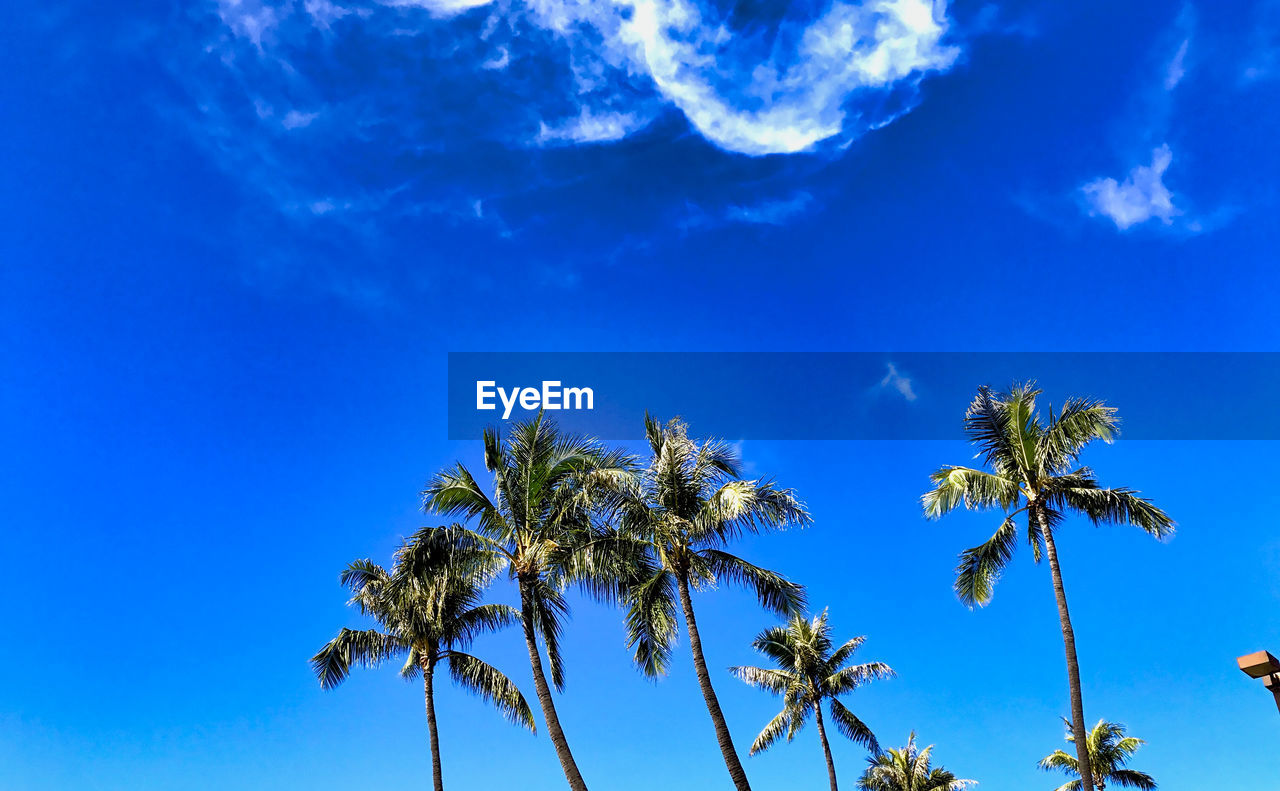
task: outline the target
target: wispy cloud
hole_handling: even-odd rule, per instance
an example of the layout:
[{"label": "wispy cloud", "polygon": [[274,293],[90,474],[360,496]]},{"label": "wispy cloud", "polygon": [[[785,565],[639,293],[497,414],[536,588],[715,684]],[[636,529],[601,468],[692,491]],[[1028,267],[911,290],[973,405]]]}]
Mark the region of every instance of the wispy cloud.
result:
[{"label": "wispy cloud", "polygon": [[641,115],[630,113],[606,112],[597,112],[583,106],[578,116],[550,124],[542,122],[534,142],[541,145],[557,145],[612,142],[623,139],[646,125],[650,119]]},{"label": "wispy cloud", "polygon": [[1163,182],[1163,176],[1172,161],[1172,152],[1167,144],[1152,151],[1150,165],[1138,165],[1131,169],[1122,183],[1113,178],[1101,178],[1090,182],[1081,189],[1094,214],[1101,214],[1111,219],[1120,231],[1152,219],[1158,219],[1166,225],[1172,224],[1173,218],[1182,213],[1174,206],[1172,194]]},{"label": "wispy cloud", "polygon": [[1229,212],[1217,211],[1207,219],[1199,218],[1185,206],[1185,197],[1177,198],[1165,180],[1175,158],[1170,142],[1175,103],[1180,87],[1188,77],[1195,29],[1195,15],[1192,6],[1186,5],[1179,14],[1171,30],[1164,36],[1161,79],[1142,94],[1140,104],[1144,111],[1140,122],[1127,135],[1142,141],[1129,156],[1128,162],[1134,162],[1123,177],[1098,176],[1083,183],[1078,193],[1089,216],[1107,219],[1121,232],[1155,221],[1154,227],[1169,228],[1177,232],[1195,234],[1221,225],[1229,216]]},{"label": "wispy cloud", "polygon": [[746,205],[730,205],[725,212],[725,217],[728,221],[773,225],[781,225],[806,211],[814,202],[813,196],[807,191],[799,191],[787,197],[774,200],[768,200]]},{"label": "wispy cloud", "polygon": [[914,392],[912,380],[900,372],[893,363],[888,363],[886,376],[880,381],[880,389],[893,389],[909,402],[914,402],[918,395]]},{"label": "wispy cloud", "polygon": [[1190,39],[1184,39],[1179,46],[1174,56],[1167,65],[1165,74],[1164,87],[1166,91],[1172,91],[1181,81],[1186,73],[1186,58],[1190,42]]}]

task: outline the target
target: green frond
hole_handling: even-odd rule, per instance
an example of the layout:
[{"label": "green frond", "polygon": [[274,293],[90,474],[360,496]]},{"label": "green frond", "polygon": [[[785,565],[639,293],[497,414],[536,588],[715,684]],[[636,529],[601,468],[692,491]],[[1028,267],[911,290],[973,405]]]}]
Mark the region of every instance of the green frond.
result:
[{"label": "green frond", "polygon": [[532,597],[535,627],[542,638],[547,654],[553,686],[561,692],[564,688],[564,668],[563,659],[559,649],[559,639],[563,629],[563,623],[569,613],[569,607],[561,591],[543,579],[539,579],[529,587],[529,592]]},{"label": "green frond", "polygon": [[672,648],[678,629],[677,596],[674,577],[663,568],[655,572],[646,580],[634,586],[628,593],[625,623],[628,647],[634,650],[634,661],[646,676],[655,677],[666,674]]},{"label": "green frond", "polygon": [[1013,514],[1009,515],[989,540],[981,545],[965,550],[960,556],[960,561],[956,568],[957,575],[954,588],[962,603],[969,607],[985,605],[990,601],[997,581],[1002,571],[1012,558],[1017,545],[1017,529]]},{"label": "green frond", "polygon": [[749,754],[753,756],[768,749],[782,736],[791,730],[791,714],[789,710],[785,709],[770,721],[758,735],[750,747]]},{"label": "green frond", "polygon": [[448,630],[455,639],[457,645],[468,645],[481,634],[492,633],[516,625],[520,622],[520,613],[513,607],[506,604],[491,603],[473,607],[458,614],[452,628]]},{"label": "green frond", "polygon": [[849,640],[834,651],[827,660],[827,664],[829,668],[836,669],[843,667],[846,663],[856,652],[866,640],[866,636],[859,636]]},{"label": "green frond", "polygon": [[832,674],[825,679],[824,684],[827,693],[833,696],[850,693],[870,682],[878,680],[888,680],[896,677],[896,673],[886,664],[882,662],[871,662],[841,669]]},{"label": "green frond", "polygon": [[760,668],[751,666],[736,666],[728,668],[730,673],[747,684],[778,695],[784,695],[793,686],[801,682],[796,674],[784,670]]},{"label": "green frond", "polygon": [[523,726],[536,733],[536,726],[531,709],[515,684],[506,676],[495,668],[472,655],[451,650],[446,655],[450,676],[455,683],[495,706],[510,722]]},{"label": "green frond", "polygon": [[829,708],[832,721],[839,733],[854,742],[863,746],[873,754],[877,754],[881,752],[879,744],[871,729],[838,700],[833,697],[829,699]]},{"label": "green frond", "polygon": [[310,660],[313,670],[323,689],[333,689],[347,678],[352,667],[376,667],[387,658],[407,652],[407,646],[395,637],[373,630],[353,630],[344,628]]},{"label": "green frond", "polygon": [[1084,514],[1095,524],[1126,524],[1136,526],[1155,537],[1161,539],[1171,536],[1175,530],[1175,523],[1164,511],[1134,490],[1126,488],[1112,488],[1064,487],[1054,493],[1054,501],[1067,506]]},{"label": "green frond", "polygon": [[945,466],[930,475],[935,487],[921,497],[925,517],[935,520],[962,505],[970,509],[1000,508],[1007,510],[1018,501],[1021,492],[1015,480],[972,468],[955,466]]},{"label": "green frond", "polygon": [[734,480],[725,482],[704,501],[698,511],[690,516],[697,535],[703,539],[724,545],[744,535],[782,529],[789,526],[806,526],[811,520],[805,507],[792,490],[779,488],[771,481]]},{"label": "green frond", "polygon": [[1110,782],[1123,787],[1141,789],[1141,791],[1152,791],[1157,788],[1157,783],[1151,776],[1145,773],[1126,769],[1118,769],[1111,773]]},{"label": "green frond", "polygon": [[708,565],[712,573],[719,579],[750,590],[755,593],[762,607],[777,614],[786,615],[803,610],[806,598],[804,588],[777,573],[752,564],[741,558],[721,550],[707,548],[697,553]]},{"label": "green frond", "polygon": [[1039,440],[1038,455],[1041,460],[1041,474],[1053,474],[1064,470],[1074,463],[1083,449],[1096,439],[1110,444],[1118,432],[1119,424],[1115,408],[1106,406],[1100,399],[1074,398],[1066,401],[1060,413],[1055,417],[1051,416],[1048,425]]}]

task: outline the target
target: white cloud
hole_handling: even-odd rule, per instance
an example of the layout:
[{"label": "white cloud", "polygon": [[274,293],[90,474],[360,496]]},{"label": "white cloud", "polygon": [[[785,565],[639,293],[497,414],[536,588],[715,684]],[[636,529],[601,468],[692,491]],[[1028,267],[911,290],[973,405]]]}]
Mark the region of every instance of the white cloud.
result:
[{"label": "white cloud", "polygon": [[776,225],[780,225],[805,211],[813,202],[813,197],[809,192],[799,191],[786,198],[761,201],[754,204],[729,206],[725,213],[725,218],[730,221]]},{"label": "white cloud", "polygon": [[893,363],[887,363],[887,373],[880,383],[880,388],[891,388],[897,391],[906,401],[911,402],[916,400],[917,396],[913,389],[912,380],[898,371]]},{"label": "white cloud", "polygon": [[1151,164],[1135,166],[1122,183],[1113,178],[1100,178],[1086,184],[1082,189],[1094,215],[1101,214],[1111,219],[1120,231],[1157,217],[1166,225],[1172,224],[1173,217],[1182,213],[1173,205],[1173,195],[1163,182],[1163,176],[1172,161],[1172,152],[1166,143],[1153,150]]},{"label": "white cloud", "polygon": [[256,47],[261,49],[265,40],[280,21],[280,14],[276,7],[264,4],[261,0],[218,0],[217,7],[219,15],[223,22],[236,36],[247,39]]},{"label": "white cloud", "polygon": [[334,22],[352,13],[350,9],[337,5],[329,0],[305,0],[304,9],[310,16],[316,26],[324,30],[328,30]]},{"label": "white cloud", "polygon": [[[698,6],[686,0],[633,0],[631,16],[617,28],[618,40],[632,48],[632,60],[649,76],[663,97],[680,109],[700,134],[725,149],[753,155],[800,152],[842,133],[848,121],[846,105],[856,91],[882,91],[896,83],[931,70],[945,70],[953,64],[959,51],[940,42],[947,29],[945,16],[928,0],[874,0],[861,5],[838,2],[800,34],[795,52],[775,53],[752,64],[734,48],[744,46],[722,25],[708,24]],[[868,127],[886,123],[889,119],[871,119]]]},{"label": "white cloud", "polygon": [[292,130],[309,126],[319,115],[317,112],[302,112],[295,110],[289,110],[281,121],[281,125],[287,130]]},{"label": "white cloud", "polygon": [[415,30],[448,36],[447,19],[480,9],[487,15],[480,41],[486,48],[484,58],[463,68],[502,73],[515,58],[533,55],[554,68],[567,68],[572,84],[548,87],[561,93],[532,100],[535,124],[523,141],[536,145],[619,141],[644,127],[668,105],[678,109],[698,133],[722,149],[752,155],[804,152],[828,140],[839,146],[908,112],[917,100],[916,84],[926,72],[948,70],[959,56],[959,48],[943,41],[949,29],[945,0],[836,0],[818,16],[804,19],[799,11],[785,15],[767,37],[734,29],[716,5],[700,0],[534,0],[500,3],[495,0],[349,0],[341,6],[331,0],[305,0],[301,3],[260,0],[215,0],[222,20],[233,33],[261,50],[273,41],[276,29],[294,48],[306,40],[284,29],[296,17],[305,19],[308,27],[329,31],[335,21],[354,14],[364,22],[367,34],[406,34],[404,15],[375,24],[376,9],[425,9],[436,21],[414,21]]},{"label": "white cloud", "polygon": [[646,125],[649,119],[635,114],[611,112],[595,112],[583,105],[578,116],[553,124],[542,122],[535,142],[540,145],[551,145],[571,143],[592,143],[616,141],[624,138]]},{"label": "white cloud", "polygon": [[1164,85],[1166,91],[1171,91],[1181,82],[1186,72],[1185,60],[1189,46],[1189,39],[1184,39],[1166,69]]},{"label": "white cloud", "polygon": [[402,8],[406,7],[421,8],[426,10],[437,16],[446,17],[458,15],[474,9],[490,5],[494,0],[377,0],[383,5]]}]

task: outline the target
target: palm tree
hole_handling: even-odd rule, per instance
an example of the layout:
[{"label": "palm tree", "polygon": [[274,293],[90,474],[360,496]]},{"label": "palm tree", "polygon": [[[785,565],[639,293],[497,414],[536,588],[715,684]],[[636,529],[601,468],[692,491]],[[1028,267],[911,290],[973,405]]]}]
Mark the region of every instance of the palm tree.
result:
[{"label": "palm tree", "polygon": [[692,591],[712,587],[721,581],[750,588],[765,608],[785,616],[804,607],[804,589],[781,576],[727,552],[724,548],[741,535],[809,523],[808,513],[792,491],[762,480],[742,480],[737,458],[728,444],[714,440],[698,443],[688,438],[686,424],[676,419],[663,426],[646,413],[645,428],[652,455],[647,468],[626,488],[619,510],[622,534],[642,540],[648,547],[651,567],[637,569],[638,582],[629,590],[626,626],[636,665],[650,678],[665,674],[677,631],[677,606],[682,610],[697,678],[727,769],[738,791],[750,789],[711,681],[692,603]]},{"label": "palm tree", "polygon": [[[1124,768],[1128,761],[1141,745],[1145,743],[1142,739],[1125,735],[1123,725],[1100,720],[1088,734],[1086,743],[1094,781],[1099,791],[1103,791],[1109,784],[1146,791],[1153,791],[1157,786],[1155,780],[1148,774]],[[1039,766],[1046,771],[1058,770],[1069,775],[1079,776],[1079,762],[1077,756],[1072,756],[1061,750],[1057,750],[1039,762]],[[1058,787],[1057,791],[1078,791],[1081,786],[1081,779],[1074,779]],[[1074,742],[1074,735],[1070,729],[1070,723],[1064,720],[1068,726],[1067,741]]]},{"label": "palm tree", "polygon": [[1071,624],[1056,545],[1056,532],[1068,511],[1080,512],[1096,525],[1118,523],[1133,524],[1159,539],[1173,534],[1174,522],[1159,508],[1130,488],[1101,488],[1089,467],[1076,467],[1080,454],[1094,439],[1110,443],[1119,430],[1115,409],[1093,399],[1069,399],[1055,416],[1052,407],[1044,421],[1036,410],[1036,399],[1040,392],[1031,384],[1015,385],[1008,394],[998,394],[983,386],[966,411],[965,431],[981,452],[986,470],[947,465],[931,475],[935,487],[921,498],[926,517],[938,518],[962,504],[969,509],[1001,508],[1006,516],[990,540],[961,554],[955,588],[963,603],[971,607],[989,602],[995,582],[1012,557],[1018,543],[1016,515],[1026,513],[1026,535],[1038,563],[1043,553],[1048,559],[1064,643],[1070,692],[1071,720],[1084,790],[1095,791],[1085,743],[1083,706],[1074,631]]},{"label": "palm tree", "polygon": [[539,639],[546,650],[553,686],[563,691],[564,669],[558,641],[569,609],[563,594],[567,583],[577,583],[597,596],[619,595],[622,572],[628,565],[608,550],[616,546],[610,531],[597,520],[599,504],[634,472],[630,456],[603,448],[593,440],[563,433],[540,413],[534,420],[513,424],[504,441],[492,427],[483,433],[485,465],[493,480],[492,499],[461,462],[435,475],[423,492],[424,508],[473,520],[478,532],[468,531],[473,541],[497,553],[518,585],[522,626],[536,691],[551,740],[571,790],[586,791],[587,787],[576,764],[560,722],[543,667]]},{"label": "palm tree", "polygon": [[[454,682],[490,702],[511,721],[536,731],[531,710],[515,684],[497,669],[463,650],[478,634],[494,631],[515,623],[519,615],[509,605],[480,603],[482,593],[496,570],[497,557],[481,548],[455,546],[459,528],[425,528],[399,549],[391,572],[367,559],[353,562],[340,574],[341,583],[353,591],[352,603],[378,623],[379,629],[356,630],[344,628],[310,660],[323,689],[333,689],[347,678],[352,666],[374,667],[393,657],[406,657],[400,674],[407,679],[422,675],[435,791],[443,791],[442,774],[434,694],[434,673],[444,663]],[[452,567],[430,576],[416,574],[410,563],[412,553],[427,550],[453,557]]]},{"label": "palm tree", "polygon": [[810,714],[814,714],[832,791],[838,791],[836,773],[824,722],[822,704],[826,700],[832,721],[840,733],[877,754],[881,751],[871,729],[837,699],[873,680],[890,678],[895,675],[889,666],[881,662],[852,665],[847,664],[866,637],[855,637],[837,648],[833,644],[826,609],[810,621],[800,614],[793,615],[785,626],[777,626],[761,632],[753,642],[754,648],[777,665],[776,669],[742,666],[730,668],[731,672],[746,683],[782,696],[784,700],[783,710],[760,732],[750,749],[752,755],[768,749],[784,732],[790,742],[807,722]]},{"label": "palm tree", "polygon": [[934,768],[930,766],[933,744],[920,750],[916,745],[913,731],[906,746],[900,750],[891,749],[884,753],[868,758],[868,766],[857,785],[864,791],[957,791],[976,784],[976,781],[956,778],[954,774],[940,767]]}]

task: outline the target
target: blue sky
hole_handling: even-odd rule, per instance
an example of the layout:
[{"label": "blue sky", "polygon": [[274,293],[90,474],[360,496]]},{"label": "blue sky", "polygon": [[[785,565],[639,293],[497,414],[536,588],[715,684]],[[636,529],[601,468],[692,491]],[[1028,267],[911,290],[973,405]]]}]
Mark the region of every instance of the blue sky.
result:
[{"label": "blue sky", "polygon": [[[28,573],[11,587],[0,666],[0,764],[7,789],[339,789],[373,776],[387,784],[428,782],[420,697],[390,673],[362,673],[336,692],[321,693],[305,659],[351,616],[335,575],[353,557],[381,558],[420,523],[415,494],[432,471],[458,457],[478,465],[476,444],[445,440],[447,351],[862,350],[1277,350],[1274,276],[1280,5],[1264,3],[768,3],[468,3],[451,0],[77,4],[17,1],[0,41],[0,309],[6,558]],[[985,611],[968,613],[949,590],[955,553],[990,534],[989,516],[923,523],[916,501],[933,467],[970,458],[958,435],[953,442],[743,442],[746,461],[801,491],[816,518],[812,530],[749,542],[742,551],[805,582],[842,635],[868,634],[864,657],[890,662],[901,674],[850,701],[887,743],[915,728],[948,767],[994,791],[1054,787],[1033,762],[1059,745],[1066,704],[1060,641],[1045,572],[1022,557]],[[1121,442],[1089,457],[1104,480],[1144,489],[1180,521],[1179,537],[1162,546],[1134,532],[1070,525],[1063,560],[1081,642],[1087,716],[1122,720],[1149,742],[1140,761],[1168,790],[1274,787],[1255,740],[1276,724],[1270,701],[1232,667],[1235,654],[1279,644],[1280,546],[1269,529],[1277,506],[1269,442]],[[628,669],[617,612],[579,601],[567,640],[569,687],[560,708],[586,777],[598,788],[725,787],[726,779],[687,664],[655,687]],[[446,778],[453,788],[563,787],[549,744],[515,731],[473,699],[442,692]],[[750,661],[749,638],[770,622],[745,596],[726,590],[698,602],[714,668]],[[823,781],[821,757],[810,737],[746,763],[758,788],[812,788]],[[734,734],[744,744],[774,712],[774,701],[717,678]],[[517,635],[488,639],[480,648],[530,691]],[[1212,410],[1235,409],[1233,381],[1187,381],[1185,396]],[[836,763],[849,785],[863,754],[840,743]]]}]

